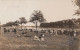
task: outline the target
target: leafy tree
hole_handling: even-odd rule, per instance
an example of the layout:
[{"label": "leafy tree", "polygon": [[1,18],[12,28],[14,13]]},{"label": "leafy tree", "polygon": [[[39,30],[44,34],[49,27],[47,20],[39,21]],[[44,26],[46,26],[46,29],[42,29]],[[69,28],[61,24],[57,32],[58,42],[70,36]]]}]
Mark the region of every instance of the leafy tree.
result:
[{"label": "leafy tree", "polygon": [[68,22],[69,28],[73,28],[75,24],[74,23],[72,20],[68,20]]},{"label": "leafy tree", "polygon": [[74,15],[80,15],[80,0],[74,0],[76,6],[77,4],[78,8],[75,13]]},{"label": "leafy tree", "polygon": [[7,22],[7,23],[3,25],[4,27],[11,26],[12,27],[13,26],[13,22],[9,21],[11,22]]},{"label": "leafy tree", "polygon": [[[75,5],[79,6],[78,7],[78,8],[75,13],[74,15],[78,15],[79,17],[80,13],[80,0],[73,0],[75,1]],[[79,24],[80,26],[80,21],[79,23],[80,19],[79,19],[76,21],[78,26]]]},{"label": "leafy tree", "polygon": [[19,21],[17,20],[13,22],[14,27],[15,26],[18,26],[19,25]]},{"label": "leafy tree", "polygon": [[78,18],[75,23],[76,23],[77,26],[80,27],[80,18]]},{"label": "leafy tree", "polygon": [[23,17],[19,18],[19,21],[20,19],[19,24],[21,24],[21,30],[22,28],[22,24],[26,24],[27,23],[27,19],[26,21],[25,17]]},{"label": "leafy tree", "polygon": [[11,26],[12,28],[13,22],[9,22],[8,21],[7,26]]},{"label": "leafy tree", "polygon": [[15,20],[14,22],[10,21],[11,22],[8,22],[2,26],[5,26],[3,27],[12,26],[10,27],[14,26],[18,26],[19,25]]},{"label": "leafy tree", "polygon": [[38,23],[42,23],[47,21],[45,20],[41,11],[34,11],[30,17],[31,17],[30,20],[30,22],[33,22],[36,26],[36,32],[37,34],[37,29]]}]

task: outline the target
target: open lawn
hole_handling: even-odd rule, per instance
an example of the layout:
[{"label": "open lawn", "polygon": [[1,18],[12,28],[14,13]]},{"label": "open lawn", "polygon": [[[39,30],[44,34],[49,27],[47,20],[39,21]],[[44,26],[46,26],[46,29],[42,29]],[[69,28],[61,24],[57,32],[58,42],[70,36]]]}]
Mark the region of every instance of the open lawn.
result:
[{"label": "open lawn", "polygon": [[[53,34],[45,33],[43,34],[45,35],[44,38],[46,40],[42,41],[35,41],[33,40],[34,38],[35,33],[31,32],[28,32],[25,34],[31,36],[29,37],[24,37],[26,36],[22,34],[22,31],[17,31],[17,33],[11,32],[4,33],[2,29],[1,31],[0,36],[0,50],[80,50],[80,38],[79,40],[80,35],[79,35],[76,37],[72,37],[65,35],[60,35],[54,36]],[[40,33],[39,32],[39,34],[40,34]]]}]

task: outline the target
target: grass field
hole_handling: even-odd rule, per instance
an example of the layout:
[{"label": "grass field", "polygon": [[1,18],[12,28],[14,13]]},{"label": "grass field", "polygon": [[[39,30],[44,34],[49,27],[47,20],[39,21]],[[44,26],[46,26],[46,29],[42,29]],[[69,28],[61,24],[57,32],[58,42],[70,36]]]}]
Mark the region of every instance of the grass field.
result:
[{"label": "grass field", "polygon": [[[44,36],[45,41],[35,41],[33,40],[35,33],[31,32],[29,32],[25,35],[28,35],[32,37],[26,37],[23,35],[21,31],[17,31],[16,35],[14,32],[10,32],[4,33],[2,29],[1,31],[0,36],[0,50],[80,50],[80,38],[79,40],[80,36],[79,34],[77,37],[72,37],[64,35],[58,35],[54,36],[53,34],[43,33],[45,34],[45,38]],[[40,33],[39,32],[39,34],[40,34]],[[20,36],[19,37],[19,35],[20,35]]]}]

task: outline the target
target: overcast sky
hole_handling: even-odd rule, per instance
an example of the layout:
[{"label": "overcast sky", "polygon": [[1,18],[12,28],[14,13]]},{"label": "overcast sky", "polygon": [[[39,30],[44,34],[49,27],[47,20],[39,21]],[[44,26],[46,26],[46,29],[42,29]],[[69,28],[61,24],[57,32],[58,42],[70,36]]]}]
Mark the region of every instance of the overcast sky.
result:
[{"label": "overcast sky", "polygon": [[80,18],[77,16],[73,16],[74,13],[77,8],[76,5],[75,7],[71,0],[0,0],[0,20],[2,24],[8,22],[9,21],[13,21],[18,20],[18,18],[22,17],[26,17],[26,18],[28,21],[31,14],[32,14],[34,10],[41,10],[45,18],[48,22],[52,22],[61,20],[75,18]]}]

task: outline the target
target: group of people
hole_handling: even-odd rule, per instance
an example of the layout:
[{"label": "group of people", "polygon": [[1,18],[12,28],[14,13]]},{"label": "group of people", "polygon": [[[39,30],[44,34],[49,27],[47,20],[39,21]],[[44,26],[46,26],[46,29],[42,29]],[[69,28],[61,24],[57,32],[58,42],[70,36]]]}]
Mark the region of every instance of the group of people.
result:
[{"label": "group of people", "polygon": [[18,31],[15,29],[8,29],[4,28],[4,33],[8,32],[12,32],[16,33]]},{"label": "group of people", "polygon": [[[25,30],[26,32],[21,32],[26,34],[27,33],[28,33],[27,30],[30,32],[34,32],[37,33],[35,32],[40,33],[41,33],[39,36],[39,37],[35,35],[34,38],[34,40],[39,40],[40,42],[40,40],[44,41],[44,37],[46,34],[46,33],[54,35],[54,36],[59,35],[67,35],[71,37],[73,37],[79,35],[80,31],[80,30],[76,29],[40,29],[39,31],[39,29],[36,31],[34,29],[23,29],[18,31],[24,31]],[[8,29],[4,28],[4,33],[12,31],[12,32],[16,33],[18,30],[14,28],[15,29],[10,30],[12,29]],[[45,34],[44,35],[44,33],[45,33]]]},{"label": "group of people", "polygon": [[[80,30],[76,29],[50,29],[52,30],[48,29],[43,29],[39,31],[38,29],[38,34],[39,32],[43,33],[42,35],[38,37],[36,35],[34,39],[37,40],[41,41],[39,40],[44,41],[44,38],[45,36],[48,32],[48,36],[50,34],[55,36],[59,35],[63,35],[64,37],[64,35],[72,37],[75,37],[79,35],[80,34]],[[44,34],[45,32],[46,34],[44,36]]]},{"label": "group of people", "polygon": [[76,36],[79,35],[80,31],[80,30],[76,29],[53,29],[51,30],[42,30],[42,32],[44,32],[56,35],[68,35],[72,37],[72,36]]}]

